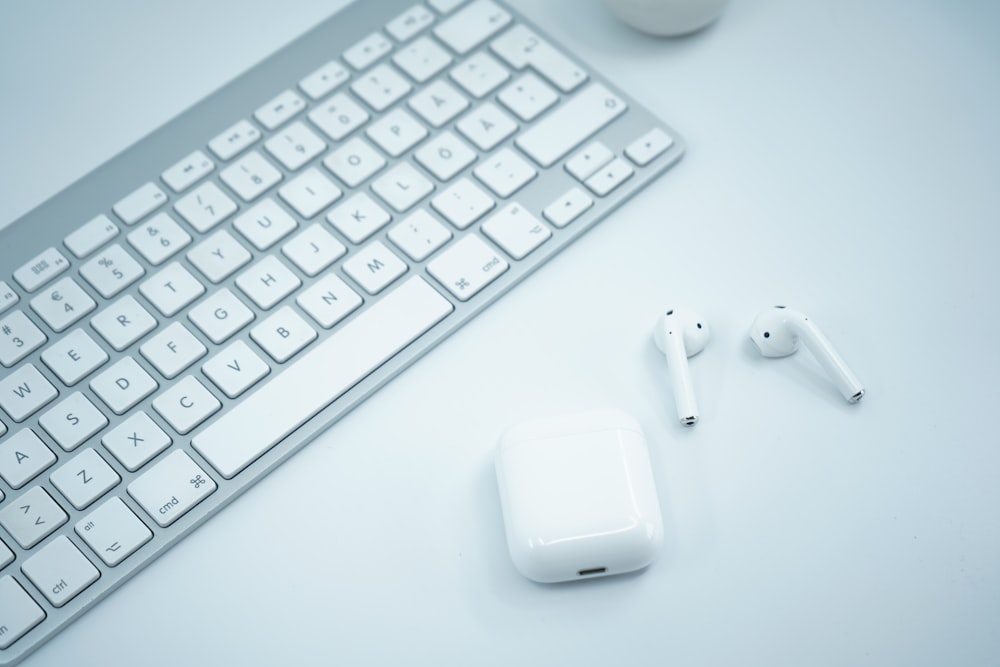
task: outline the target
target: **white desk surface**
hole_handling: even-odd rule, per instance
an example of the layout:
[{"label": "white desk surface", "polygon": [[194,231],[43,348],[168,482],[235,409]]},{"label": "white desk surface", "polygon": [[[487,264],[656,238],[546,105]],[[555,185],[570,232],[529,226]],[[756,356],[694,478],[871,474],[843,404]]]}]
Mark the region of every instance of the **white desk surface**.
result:
[{"label": "white desk surface", "polygon": [[[1000,663],[1000,438],[996,437],[1000,374],[1000,4],[988,2],[734,0],[720,22],[702,34],[672,42],[643,37],[613,21],[597,0],[514,1],[515,5],[675,126],[690,142],[689,152],[671,172],[25,662],[26,667],[66,665],[583,665],[995,665]],[[329,14],[339,2],[239,3],[29,2],[0,7],[0,223],[18,217]],[[647,431],[667,529],[661,558],[643,573],[560,586],[538,586],[518,576],[507,557],[492,464],[497,435],[515,419],[613,405],[632,411]],[[745,338],[755,312],[777,302],[795,305],[821,324],[869,389],[861,405],[847,406],[807,353],[780,360],[758,359]],[[697,306],[715,327],[712,345],[692,362],[703,422],[688,431],[675,423],[665,366],[649,338],[657,313],[673,302]]]}]

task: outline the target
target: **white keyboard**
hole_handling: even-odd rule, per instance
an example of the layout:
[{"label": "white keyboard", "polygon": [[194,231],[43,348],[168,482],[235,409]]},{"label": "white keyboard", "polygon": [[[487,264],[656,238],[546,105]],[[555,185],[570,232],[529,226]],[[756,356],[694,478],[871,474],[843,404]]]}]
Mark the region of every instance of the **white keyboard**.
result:
[{"label": "white keyboard", "polygon": [[410,364],[676,162],[685,148],[678,134],[505,5],[489,0],[388,0],[353,4],[0,233],[0,665],[15,664]]}]

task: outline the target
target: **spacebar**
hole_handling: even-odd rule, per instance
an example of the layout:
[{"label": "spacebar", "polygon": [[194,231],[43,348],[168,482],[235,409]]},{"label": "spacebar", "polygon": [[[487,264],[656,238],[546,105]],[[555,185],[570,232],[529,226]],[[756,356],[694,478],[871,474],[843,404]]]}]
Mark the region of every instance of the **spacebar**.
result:
[{"label": "spacebar", "polygon": [[451,312],[454,307],[421,278],[415,276],[390,293],[285,369],[255,392],[249,395],[192,439],[192,446],[225,478],[230,479]]}]

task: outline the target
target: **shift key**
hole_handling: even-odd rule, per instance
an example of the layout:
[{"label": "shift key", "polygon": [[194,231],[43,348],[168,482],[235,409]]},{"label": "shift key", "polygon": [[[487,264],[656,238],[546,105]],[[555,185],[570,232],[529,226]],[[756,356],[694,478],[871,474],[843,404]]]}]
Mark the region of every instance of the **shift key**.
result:
[{"label": "shift key", "polygon": [[183,451],[177,450],[170,454],[128,486],[128,492],[150,516],[162,527],[167,527],[216,490],[217,484]]}]

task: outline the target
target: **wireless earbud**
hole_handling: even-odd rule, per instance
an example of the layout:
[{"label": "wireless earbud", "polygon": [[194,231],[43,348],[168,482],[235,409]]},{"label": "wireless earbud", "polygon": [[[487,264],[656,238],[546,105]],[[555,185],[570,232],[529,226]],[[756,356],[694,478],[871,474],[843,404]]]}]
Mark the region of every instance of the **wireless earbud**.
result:
[{"label": "wireless earbud", "polygon": [[848,402],[855,403],[863,397],[864,389],[860,381],[848,367],[829,341],[812,321],[804,313],[781,306],[775,306],[759,314],[754,320],[750,333],[751,340],[764,357],[781,357],[793,354],[798,348],[799,340],[803,341],[833,380],[839,390]]},{"label": "wireless earbud", "polygon": [[708,326],[698,314],[691,311],[679,309],[669,309],[661,316],[654,331],[654,339],[657,346],[665,355],[672,379],[674,397],[679,419],[682,424],[692,427],[697,421],[699,416],[687,359],[703,350],[707,343],[710,335]]}]

